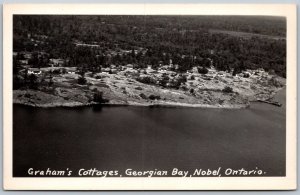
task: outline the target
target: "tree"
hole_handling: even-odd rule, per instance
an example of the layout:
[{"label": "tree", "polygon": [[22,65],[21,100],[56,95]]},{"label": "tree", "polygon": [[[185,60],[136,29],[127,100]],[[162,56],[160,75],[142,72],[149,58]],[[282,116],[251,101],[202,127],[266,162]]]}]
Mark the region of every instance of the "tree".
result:
[{"label": "tree", "polygon": [[179,76],[178,80],[180,83],[184,83],[187,82],[187,77],[184,75],[180,75],[180,78]]},{"label": "tree", "polygon": [[85,73],[82,69],[80,72],[80,75],[78,79],[78,84],[82,85],[86,84],[87,80],[86,82]]},{"label": "tree", "polygon": [[19,89],[19,88],[23,86],[23,82],[22,81],[18,75],[13,75],[13,90]]},{"label": "tree", "polygon": [[37,84],[37,78],[34,74],[30,74],[29,77],[29,88],[32,89],[37,89],[38,85]]},{"label": "tree", "polygon": [[233,91],[233,89],[231,87],[227,86],[223,88],[225,89],[221,90],[225,93],[232,93]]},{"label": "tree", "polygon": [[39,67],[40,66],[39,61],[38,54],[39,53],[35,52],[31,55],[33,56],[29,59],[28,63],[33,65],[35,67]]},{"label": "tree", "polygon": [[233,76],[237,76],[235,75],[241,73],[240,69],[237,67],[235,67],[232,74]]},{"label": "tree", "polygon": [[205,67],[199,67],[197,68],[199,73],[203,74],[207,74],[208,73],[208,69]]},{"label": "tree", "polygon": [[191,95],[192,94],[196,93],[195,92],[195,91],[192,87],[190,90]]},{"label": "tree", "polygon": [[103,96],[103,92],[98,90],[98,89],[95,88],[93,97],[93,101],[99,103],[103,103],[104,101]]},{"label": "tree", "polygon": [[159,81],[161,86],[166,87],[167,84],[169,80],[169,77],[167,75],[163,75],[162,79]]},{"label": "tree", "polygon": [[52,85],[54,84],[52,74],[49,78],[49,81],[48,86],[50,87],[54,86]]}]

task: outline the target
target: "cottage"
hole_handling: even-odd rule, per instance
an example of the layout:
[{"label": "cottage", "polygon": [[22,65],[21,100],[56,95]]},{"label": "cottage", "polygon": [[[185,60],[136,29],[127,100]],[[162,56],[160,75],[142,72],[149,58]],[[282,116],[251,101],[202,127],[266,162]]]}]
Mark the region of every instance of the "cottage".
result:
[{"label": "cottage", "polygon": [[126,66],[119,66],[119,70],[122,71],[126,70]]},{"label": "cottage", "polygon": [[117,69],[116,68],[112,68],[110,72],[113,74],[117,74]]},{"label": "cottage", "polygon": [[65,63],[66,62],[62,59],[50,59],[50,64],[53,66],[63,66]]},{"label": "cottage", "polygon": [[76,74],[76,72],[77,68],[75,67],[69,67],[65,68],[67,73],[70,74]]},{"label": "cottage", "polygon": [[249,78],[251,74],[248,72],[243,72],[243,77],[245,78]]},{"label": "cottage", "polygon": [[179,69],[179,65],[177,64],[175,64],[175,70],[178,70]]},{"label": "cottage", "polygon": [[163,65],[163,61],[159,61],[158,63],[160,67],[161,66]]},{"label": "cottage", "polygon": [[31,59],[32,58],[32,54],[30,53],[25,53],[24,56],[25,59]]},{"label": "cottage", "polygon": [[28,65],[28,59],[24,60],[19,60],[19,62],[23,65]]},{"label": "cottage", "polygon": [[102,72],[110,72],[112,70],[109,68],[104,68],[103,67]]},{"label": "cottage", "polygon": [[97,44],[93,44],[79,43],[75,43],[75,46],[78,47],[87,47],[94,48],[98,48],[101,46]]},{"label": "cottage", "polygon": [[133,69],[133,65],[131,64],[127,64],[126,67],[130,69]]},{"label": "cottage", "polygon": [[110,65],[111,70],[112,69],[115,69],[116,67],[116,65]]},{"label": "cottage", "polygon": [[197,67],[193,67],[191,71],[193,72],[191,73],[198,73],[198,68]]},{"label": "cottage", "polygon": [[226,73],[224,71],[220,71],[216,74],[220,77],[222,77],[226,76]]},{"label": "cottage", "polygon": [[76,71],[72,70],[67,71],[68,74],[76,74]]},{"label": "cottage", "polygon": [[165,65],[160,68],[163,70],[168,70],[169,68],[169,66]]},{"label": "cottage", "polygon": [[30,68],[32,69],[28,69],[27,73],[30,74],[39,75],[43,72],[42,71],[36,68]]}]

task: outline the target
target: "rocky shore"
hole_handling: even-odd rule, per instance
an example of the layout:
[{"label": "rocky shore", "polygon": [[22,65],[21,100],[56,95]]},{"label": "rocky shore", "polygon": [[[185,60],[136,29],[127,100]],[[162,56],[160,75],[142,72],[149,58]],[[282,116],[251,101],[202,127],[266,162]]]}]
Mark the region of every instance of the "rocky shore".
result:
[{"label": "rocky shore", "polygon": [[[251,101],[271,99],[285,84],[285,79],[274,75],[270,75],[264,72],[259,75],[252,74],[250,77],[245,78],[241,76],[232,76],[228,73],[213,71],[207,75],[195,73],[190,74],[185,84],[177,89],[139,82],[137,78],[132,76],[132,71],[123,71],[116,74],[101,73],[96,75],[85,74],[86,83],[81,85],[77,82],[79,76],[75,74],[60,74],[53,77],[53,87],[42,85],[35,89],[26,88],[18,89],[13,91],[13,103],[39,107],[66,107],[87,106],[100,104],[107,105],[157,106],[174,107],[193,107],[216,108],[227,108],[232,109],[249,107]],[[100,92],[102,97],[105,102],[95,100],[95,92]],[[148,73],[147,76],[159,79],[160,72],[154,74]]]}]

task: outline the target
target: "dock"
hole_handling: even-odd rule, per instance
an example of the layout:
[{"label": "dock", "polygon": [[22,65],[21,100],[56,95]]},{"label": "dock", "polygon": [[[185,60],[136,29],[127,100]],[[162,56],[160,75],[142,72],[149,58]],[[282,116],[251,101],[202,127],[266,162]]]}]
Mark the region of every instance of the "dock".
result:
[{"label": "dock", "polygon": [[256,101],[266,103],[280,107],[282,106],[282,104],[278,102],[274,101],[264,100],[259,100],[259,99]]}]

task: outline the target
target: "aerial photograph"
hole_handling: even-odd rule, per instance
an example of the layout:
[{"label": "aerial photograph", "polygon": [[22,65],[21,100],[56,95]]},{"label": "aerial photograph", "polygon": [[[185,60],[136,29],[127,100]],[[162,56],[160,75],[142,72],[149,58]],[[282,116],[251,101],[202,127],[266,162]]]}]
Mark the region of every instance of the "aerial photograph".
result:
[{"label": "aerial photograph", "polygon": [[283,177],[286,173],[286,18],[277,16],[155,15],[13,15],[13,80],[13,177],[223,177],[259,177],[272,176]]}]

